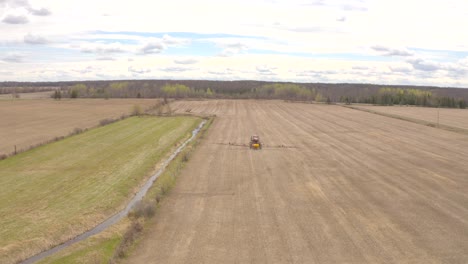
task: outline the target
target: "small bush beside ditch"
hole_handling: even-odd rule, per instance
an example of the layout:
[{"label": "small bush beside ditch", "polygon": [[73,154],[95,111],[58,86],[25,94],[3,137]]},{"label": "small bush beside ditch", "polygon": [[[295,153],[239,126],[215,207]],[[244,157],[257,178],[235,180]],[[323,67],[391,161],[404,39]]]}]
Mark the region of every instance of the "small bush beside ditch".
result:
[{"label": "small bush beside ditch", "polygon": [[157,201],[149,201],[143,200],[141,201],[135,205],[134,209],[129,213],[129,217],[132,218],[142,218],[140,217],[150,218],[154,216],[156,211],[156,209]]},{"label": "small bush beside ditch", "polygon": [[114,254],[114,256],[110,262],[111,263],[115,263],[115,261],[116,257],[121,259],[125,257],[126,257],[128,250],[133,244],[143,229],[143,224],[138,221],[132,221],[132,222],[130,226],[124,234],[121,242],[117,248]]},{"label": "small bush beside ditch", "polygon": [[106,118],[99,121],[99,126],[102,126],[116,122],[116,120],[111,118]]}]

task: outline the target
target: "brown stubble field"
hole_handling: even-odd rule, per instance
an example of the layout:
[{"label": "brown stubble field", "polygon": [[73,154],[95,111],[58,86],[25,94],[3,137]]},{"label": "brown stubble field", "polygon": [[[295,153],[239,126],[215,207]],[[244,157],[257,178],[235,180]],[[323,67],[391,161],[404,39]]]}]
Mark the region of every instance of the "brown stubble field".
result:
[{"label": "brown stubble field", "polygon": [[[126,263],[468,263],[468,136],[418,124],[338,106],[290,103],[275,101],[233,101],[211,100],[207,101],[176,101],[170,107],[180,113],[215,114],[217,118],[181,174],[176,185],[161,205],[147,233]],[[258,133],[265,144],[264,150],[252,151],[245,147],[230,144],[245,144],[252,133]]]},{"label": "brown stubble field", "polygon": [[0,94],[0,100],[16,100],[21,99],[21,100],[26,99],[50,99],[54,92],[52,91],[45,91],[45,92],[25,93],[19,93],[16,95],[20,98],[16,99],[15,96],[12,94]]},{"label": "brown stubble field", "polygon": [[433,123],[437,123],[439,119],[439,124],[462,129],[468,130],[468,109],[460,109],[438,108],[419,107],[409,106],[383,106],[361,105],[352,105],[355,107],[383,113],[405,117]]},{"label": "brown stubble field", "polygon": [[140,105],[142,109],[152,106],[157,102],[157,99],[87,99],[65,100],[56,101],[50,99],[48,100],[0,100],[0,154],[9,154],[13,152],[15,144],[18,150],[25,149],[33,145],[40,144],[56,137],[66,136],[76,128],[84,129],[97,126],[100,120],[108,118],[119,118],[122,114],[129,115],[134,105]]}]

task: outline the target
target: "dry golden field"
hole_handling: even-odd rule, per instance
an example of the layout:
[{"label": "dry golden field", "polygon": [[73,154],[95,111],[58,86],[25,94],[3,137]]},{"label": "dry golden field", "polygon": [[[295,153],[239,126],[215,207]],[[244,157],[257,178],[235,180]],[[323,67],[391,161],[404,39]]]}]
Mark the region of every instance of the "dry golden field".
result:
[{"label": "dry golden field", "polygon": [[405,117],[419,120],[433,123],[437,123],[439,115],[439,124],[447,126],[464,129],[468,130],[468,109],[429,108],[428,107],[394,106],[382,106],[360,105],[353,105],[353,107],[361,108],[383,113]]},{"label": "dry golden field", "polygon": [[[45,92],[26,93],[19,93],[16,95],[20,97],[17,99],[50,99],[54,92],[52,91],[43,91]],[[13,94],[0,94],[0,100],[10,100],[15,99]]]},{"label": "dry golden field", "polygon": [[32,145],[39,144],[59,136],[65,136],[71,132],[76,128],[89,128],[98,125],[100,120],[107,118],[116,118],[131,112],[134,105],[140,105],[142,109],[152,106],[157,102],[157,99],[88,99],[66,100],[55,101],[56,100],[0,100],[0,154],[8,154],[13,152],[15,144],[18,150],[25,149]]}]

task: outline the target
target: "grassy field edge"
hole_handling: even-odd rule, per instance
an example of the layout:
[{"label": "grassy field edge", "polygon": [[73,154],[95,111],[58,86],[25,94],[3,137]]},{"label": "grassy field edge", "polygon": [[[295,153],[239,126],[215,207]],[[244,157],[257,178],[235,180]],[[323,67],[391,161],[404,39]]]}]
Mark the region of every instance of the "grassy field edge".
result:
[{"label": "grassy field edge", "polygon": [[97,235],[80,242],[62,251],[39,262],[39,264],[80,263],[118,263],[132,252],[133,248],[138,245],[138,241],[144,234],[149,224],[149,220],[157,213],[157,209],[160,203],[176,183],[176,179],[181,170],[189,160],[197,145],[204,139],[206,132],[214,121],[214,117],[209,117],[207,121],[194,140],[189,143],[175,158],[155,182],[141,202],[137,205],[129,216],[107,230]]},{"label": "grassy field edge", "polygon": [[[144,165],[142,169],[138,169],[138,175],[144,170],[146,171],[139,176],[135,174],[136,172],[131,173],[132,177],[127,179],[123,185],[119,183],[119,190],[116,189],[116,195],[121,195],[122,191],[126,188],[130,188],[128,194],[129,196],[114,206],[114,209],[110,208],[108,203],[97,206],[106,210],[101,212],[103,213],[99,213],[99,219],[96,219],[96,221],[101,221],[105,216],[103,215],[109,213],[113,214],[117,211],[121,210],[124,204],[128,202],[128,200],[132,198],[134,191],[132,190],[137,190],[143,183],[146,180],[151,176],[155,169],[155,165],[159,166],[161,160],[165,158],[170,155],[170,154],[182,141],[187,139],[191,135],[191,131],[199,124],[199,118],[193,117],[193,121],[164,121],[163,126],[155,126],[161,128],[155,128],[150,131],[160,131],[156,133],[162,133],[163,137],[156,139],[163,140],[170,139],[170,141],[166,141],[169,143],[165,143],[159,147],[152,152],[144,155],[145,159],[143,160],[151,159],[154,157],[159,156],[160,158],[153,161],[150,166],[145,163],[139,165]],[[120,126],[119,122],[112,124],[108,126],[104,126],[88,130],[87,133],[81,133],[81,134],[66,138],[62,141],[40,146],[29,151],[21,153],[11,158],[1,161],[2,165],[6,170],[4,170],[5,173],[2,178],[2,183],[7,184],[4,186],[9,186],[10,192],[14,189],[16,185],[11,185],[17,182],[9,176],[16,176],[24,178],[20,180],[22,181],[26,180],[25,176],[30,177],[35,176],[32,178],[37,178],[35,171],[27,171],[26,175],[23,173],[21,168],[25,166],[29,166],[30,161],[26,163],[20,160],[26,159],[25,158],[30,160],[33,157],[37,157],[38,153],[43,153],[45,149],[54,149],[54,151],[60,146],[65,145],[69,146],[70,142],[74,142],[75,146],[77,141],[80,142],[85,138],[89,138],[90,133],[95,135],[90,137],[95,137],[96,135],[100,136],[100,134],[105,134],[104,130],[105,131],[115,130],[115,126],[121,127],[124,126],[128,127],[128,126],[133,124],[134,122],[129,119],[120,121],[122,122],[126,122],[129,124],[121,125]],[[24,240],[24,236],[21,240],[15,240],[10,236],[8,236],[8,232],[11,233],[11,228],[9,232],[8,230],[9,228],[4,226],[2,233],[6,232],[6,238],[10,237],[14,243],[12,244],[7,243],[8,239],[4,244],[5,246],[1,248],[3,253],[1,254],[0,260],[2,259],[4,260],[0,262],[6,261],[8,264],[8,258],[13,263],[26,258],[33,255],[52,247],[58,243],[51,243],[47,242],[40,245],[36,244],[47,239],[56,239],[56,235],[47,238],[37,237],[37,239],[33,237],[34,240],[26,240],[29,241],[33,241],[35,244],[32,246],[26,246],[22,243],[18,244],[18,241]],[[35,160],[36,163],[41,164],[37,168],[33,165],[30,165],[37,169],[37,172],[41,173],[44,169],[49,170],[53,168],[55,174],[60,173],[60,168],[54,168],[49,165],[45,166],[44,164],[45,168],[41,168],[42,164],[42,158],[50,159],[50,155],[40,155],[41,159]],[[184,122],[183,129],[186,129],[186,131],[182,133],[175,134],[170,132],[164,134],[163,131],[170,126],[172,127],[180,122]],[[21,195],[18,197],[22,197],[26,194],[28,197],[34,197],[31,190],[25,186],[21,187],[20,185],[20,192],[15,191],[15,195]],[[80,229],[81,229],[84,223],[83,221],[87,221],[87,219],[90,219],[91,215],[87,214],[82,215],[88,217],[86,218],[81,217],[77,220],[79,226],[72,225],[73,232],[75,232]],[[41,219],[48,219],[44,217],[48,214],[49,208],[53,208],[58,207],[58,205],[50,204],[50,200],[48,205],[46,204],[44,205],[47,211],[41,212]],[[25,216],[22,215],[20,221],[15,221],[13,222],[9,221],[10,218],[13,219],[14,215],[10,215],[9,218],[2,219],[8,223],[12,223],[17,222],[19,226],[25,226],[21,224]],[[7,254],[9,249],[15,249],[11,247],[12,245],[16,247],[17,245],[21,245],[21,252],[17,252],[16,249],[12,251],[13,255]],[[48,189],[50,190],[54,190],[58,187],[49,186],[41,191],[40,195],[44,196]],[[68,241],[69,238],[66,232],[60,232],[59,237],[61,242],[67,241],[62,239],[65,235]],[[146,124],[148,123],[142,119],[139,117],[134,117],[138,119],[132,119],[135,120],[141,120],[137,123],[141,125]],[[137,152],[133,151],[134,158],[137,158],[141,156],[137,150]],[[19,162],[23,164],[19,169],[13,165]],[[89,168],[85,167],[80,167],[79,170],[84,169],[85,174]],[[54,219],[56,214],[55,211],[51,211],[52,215],[50,216]],[[127,141],[127,133],[120,139]],[[15,201],[16,198],[7,196],[9,197],[7,200]],[[5,213],[9,211],[8,207],[6,207],[1,209],[6,212]],[[151,121],[153,128],[158,121]],[[146,116],[141,118],[154,118],[151,116]],[[36,211],[43,207],[41,206],[35,208]],[[87,156],[81,157],[85,160],[88,160]],[[163,118],[160,120],[166,119],[166,117],[154,117],[157,118]],[[145,131],[146,135],[151,135],[151,132],[146,132]],[[160,143],[151,143],[150,146],[152,146]],[[182,132],[182,126],[177,130]],[[136,127],[138,128],[132,129],[133,134],[133,130],[137,130],[141,127]],[[51,178],[48,175],[47,178],[40,176],[44,179]],[[68,200],[68,198],[63,197],[62,200]],[[61,155],[58,160],[64,159]],[[73,153],[80,150],[74,149]],[[68,171],[67,164],[64,168]],[[23,189],[29,191],[27,192],[22,192]],[[18,207],[17,210],[25,210]],[[41,220],[41,226],[45,224]],[[126,152],[125,157],[130,154]],[[75,160],[72,160],[71,163],[75,163]],[[174,139],[175,144],[171,143]],[[103,184],[107,186],[107,183],[104,182]],[[37,201],[41,202],[42,198]],[[60,228],[64,229],[61,226],[56,228]],[[125,171],[129,170],[125,167]],[[74,184],[75,180],[70,184]],[[31,229],[27,225],[28,230]],[[175,117],[181,120],[180,117]],[[35,183],[38,180],[34,179]],[[71,172],[76,171],[72,169]],[[28,185],[34,184],[32,182]],[[167,120],[171,119],[170,116]],[[117,146],[120,148],[122,145]],[[159,142],[157,140],[153,142]],[[62,161],[58,162],[62,164]],[[68,179],[70,177],[64,177]],[[37,251],[38,248],[41,251]],[[104,135],[107,137],[108,134]],[[125,149],[119,149],[122,150],[127,150]],[[146,127],[147,125],[142,125]],[[20,198],[20,200],[23,199],[24,198]],[[55,199],[54,197],[50,199]],[[10,214],[5,214],[6,216]],[[110,212],[110,210],[114,212]],[[50,162],[46,163],[49,164]],[[85,164],[89,165],[88,163]],[[25,207],[26,205],[22,206]],[[27,199],[33,199],[29,198]],[[37,247],[40,246],[40,248]],[[20,250],[20,248],[17,249]],[[138,140],[141,141],[143,140]],[[63,148],[65,147],[60,147]],[[140,163],[142,162],[137,162]],[[103,187],[106,188],[108,187]],[[61,218],[56,218],[59,219]]]}]

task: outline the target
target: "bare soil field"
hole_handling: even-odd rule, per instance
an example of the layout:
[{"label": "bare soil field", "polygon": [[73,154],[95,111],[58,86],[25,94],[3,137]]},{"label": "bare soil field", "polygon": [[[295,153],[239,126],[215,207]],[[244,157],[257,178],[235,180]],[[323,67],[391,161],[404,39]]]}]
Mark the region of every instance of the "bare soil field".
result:
[{"label": "bare soil field", "polygon": [[39,144],[59,136],[65,136],[71,132],[76,128],[84,129],[98,125],[100,120],[107,118],[115,118],[119,117],[123,114],[130,114],[131,110],[134,105],[140,105],[143,109],[153,105],[158,101],[155,99],[113,99],[109,100],[101,99],[79,99],[75,100],[12,100],[4,101],[0,100],[0,154],[8,154],[14,151],[15,144],[18,150],[25,149],[32,145]]},{"label": "bare soil field", "polygon": [[445,125],[458,128],[467,129],[468,131],[468,109],[429,108],[428,107],[394,106],[382,106],[360,105],[353,105],[353,107],[356,107],[389,114],[416,119],[433,123],[437,123],[439,113],[439,122],[441,125]]},{"label": "bare soil field", "polygon": [[[177,184],[162,203],[149,229],[131,256],[127,259],[127,263],[468,263],[468,136],[339,106],[290,103],[275,101],[214,101],[177,101],[170,107],[181,113],[217,114],[217,118],[179,177]],[[246,144],[253,133],[258,133],[265,144],[264,150],[255,151],[235,144]]]}]

